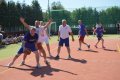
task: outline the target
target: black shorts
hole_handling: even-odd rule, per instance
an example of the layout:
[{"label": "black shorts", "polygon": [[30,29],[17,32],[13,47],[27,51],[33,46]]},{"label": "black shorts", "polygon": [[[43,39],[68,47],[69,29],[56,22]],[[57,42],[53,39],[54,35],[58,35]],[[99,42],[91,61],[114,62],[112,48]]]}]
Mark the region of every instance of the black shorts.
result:
[{"label": "black shorts", "polygon": [[102,35],[97,35],[98,40],[102,40],[100,39],[104,36]]},{"label": "black shorts", "polygon": [[66,47],[69,47],[69,38],[64,39],[60,38],[59,45],[59,46],[63,46],[64,43]]}]

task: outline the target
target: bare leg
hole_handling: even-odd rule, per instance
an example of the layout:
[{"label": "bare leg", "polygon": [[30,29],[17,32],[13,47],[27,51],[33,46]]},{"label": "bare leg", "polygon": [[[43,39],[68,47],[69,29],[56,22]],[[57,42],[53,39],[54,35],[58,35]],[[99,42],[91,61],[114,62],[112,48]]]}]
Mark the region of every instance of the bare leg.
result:
[{"label": "bare leg", "polygon": [[8,67],[11,67],[19,56],[21,55],[19,54],[15,55],[15,56],[12,61],[12,63],[11,61],[8,65]]},{"label": "bare leg", "polygon": [[89,47],[91,46],[83,41],[80,42],[84,44],[89,48],[91,48]]},{"label": "bare leg", "polygon": [[[44,49],[45,48],[43,48],[41,43],[38,43],[37,46],[39,50],[39,52],[41,52],[42,53],[44,58],[44,62],[48,65],[49,65],[49,62],[47,60],[46,53]],[[40,55],[40,54],[39,53],[39,55]]]},{"label": "bare leg", "polygon": [[61,46],[59,46],[57,52],[59,53],[57,55],[59,56],[61,48]]},{"label": "bare leg", "polygon": [[81,41],[79,39],[79,49],[81,49]]},{"label": "bare leg", "polygon": [[61,46],[58,46],[57,53],[58,53],[56,57],[55,58],[57,61],[59,59],[60,49],[61,51]]},{"label": "bare leg", "polygon": [[43,48],[39,50],[43,55],[44,59],[44,61],[47,61],[46,53],[44,49]]},{"label": "bare leg", "polygon": [[105,39],[101,38],[102,42],[102,48],[106,48],[104,46],[104,40]]},{"label": "bare leg", "polygon": [[26,61],[27,55],[25,53],[23,56],[23,62],[22,60],[21,65],[24,65],[25,63],[25,59]]},{"label": "bare leg", "polygon": [[25,55],[24,53],[23,60],[24,61],[25,61],[27,57],[26,53]]},{"label": "bare leg", "polygon": [[100,41],[99,39],[98,41],[95,45],[96,49],[97,47],[97,46]]},{"label": "bare leg", "polygon": [[48,52],[49,52],[49,56],[51,56],[50,48],[49,44],[46,44]]},{"label": "bare leg", "polygon": [[36,60],[37,65],[38,69],[40,67],[39,60],[39,55],[38,51],[34,51]]}]

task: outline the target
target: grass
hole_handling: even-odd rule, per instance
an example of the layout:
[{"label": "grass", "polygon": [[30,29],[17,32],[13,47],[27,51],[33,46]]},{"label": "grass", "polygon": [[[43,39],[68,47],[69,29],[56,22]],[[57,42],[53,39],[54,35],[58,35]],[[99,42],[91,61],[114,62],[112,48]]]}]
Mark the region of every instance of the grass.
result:
[{"label": "grass", "polygon": [[[0,60],[2,60],[12,57],[16,54],[18,50],[21,46],[21,43],[17,43],[19,44],[15,44],[7,45],[3,48],[0,49]],[[104,38],[107,39],[120,38],[120,35],[104,35]],[[54,43],[58,43],[57,42],[58,37],[56,36],[52,36],[50,40],[50,44]],[[97,37],[89,36],[88,39],[92,39]],[[74,36],[76,40],[77,38],[78,40],[77,36]],[[71,40],[71,37],[70,38]]]},{"label": "grass", "polygon": [[22,43],[17,43],[19,44],[15,44],[7,45],[3,48],[0,49],[0,60],[6,59],[13,56],[14,54],[15,56],[15,54],[19,48],[21,44]]},{"label": "grass", "polygon": [[[7,45],[3,48],[0,49],[0,60],[2,60],[12,57],[16,54],[18,50],[21,46],[21,43],[17,43],[19,44],[13,44]],[[57,36],[53,36],[52,38],[51,36],[50,43],[51,44],[57,42],[57,38],[58,40]]]}]

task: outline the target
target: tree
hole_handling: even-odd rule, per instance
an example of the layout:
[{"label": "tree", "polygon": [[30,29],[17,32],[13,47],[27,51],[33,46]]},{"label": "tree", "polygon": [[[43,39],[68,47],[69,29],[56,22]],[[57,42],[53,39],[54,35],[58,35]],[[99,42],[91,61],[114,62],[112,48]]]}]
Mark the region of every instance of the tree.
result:
[{"label": "tree", "polygon": [[62,6],[61,2],[57,1],[59,2],[53,2],[51,5],[51,17],[52,17],[54,21],[56,21],[58,27],[61,23],[62,19],[66,19],[69,25],[71,22],[71,12],[64,9],[63,4]]},{"label": "tree", "polygon": [[43,20],[42,10],[37,0],[33,0],[32,3],[32,9],[34,17],[33,18],[34,22],[36,20]]},{"label": "tree", "polygon": [[7,25],[7,21],[6,20],[8,19],[7,14],[8,13],[7,4],[5,1],[6,0],[2,0],[2,2],[0,4],[0,26],[1,24],[4,31]]},{"label": "tree", "polygon": [[53,2],[51,5],[51,10],[58,10],[63,9],[64,11],[64,8],[60,1],[56,2]]}]

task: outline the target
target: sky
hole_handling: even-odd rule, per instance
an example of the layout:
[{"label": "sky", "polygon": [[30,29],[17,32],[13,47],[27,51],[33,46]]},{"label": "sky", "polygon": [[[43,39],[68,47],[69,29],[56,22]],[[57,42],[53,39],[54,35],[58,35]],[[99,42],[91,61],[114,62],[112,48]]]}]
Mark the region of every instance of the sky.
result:
[{"label": "sky", "polygon": [[[60,1],[62,5],[63,5],[65,9],[70,10],[74,10],[76,8],[87,7],[91,7],[100,9],[104,9],[112,6],[119,6],[120,8],[120,0],[49,0],[50,5],[53,1],[54,2]],[[47,10],[48,8],[48,0],[38,0],[38,1],[40,5],[43,10]],[[17,2],[18,1],[21,3],[23,3],[23,1],[25,1],[26,4],[31,5],[31,2],[34,0],[12,0],[13,1]],[[9,1],[10,1],[10,0],[6,0]]]}]

